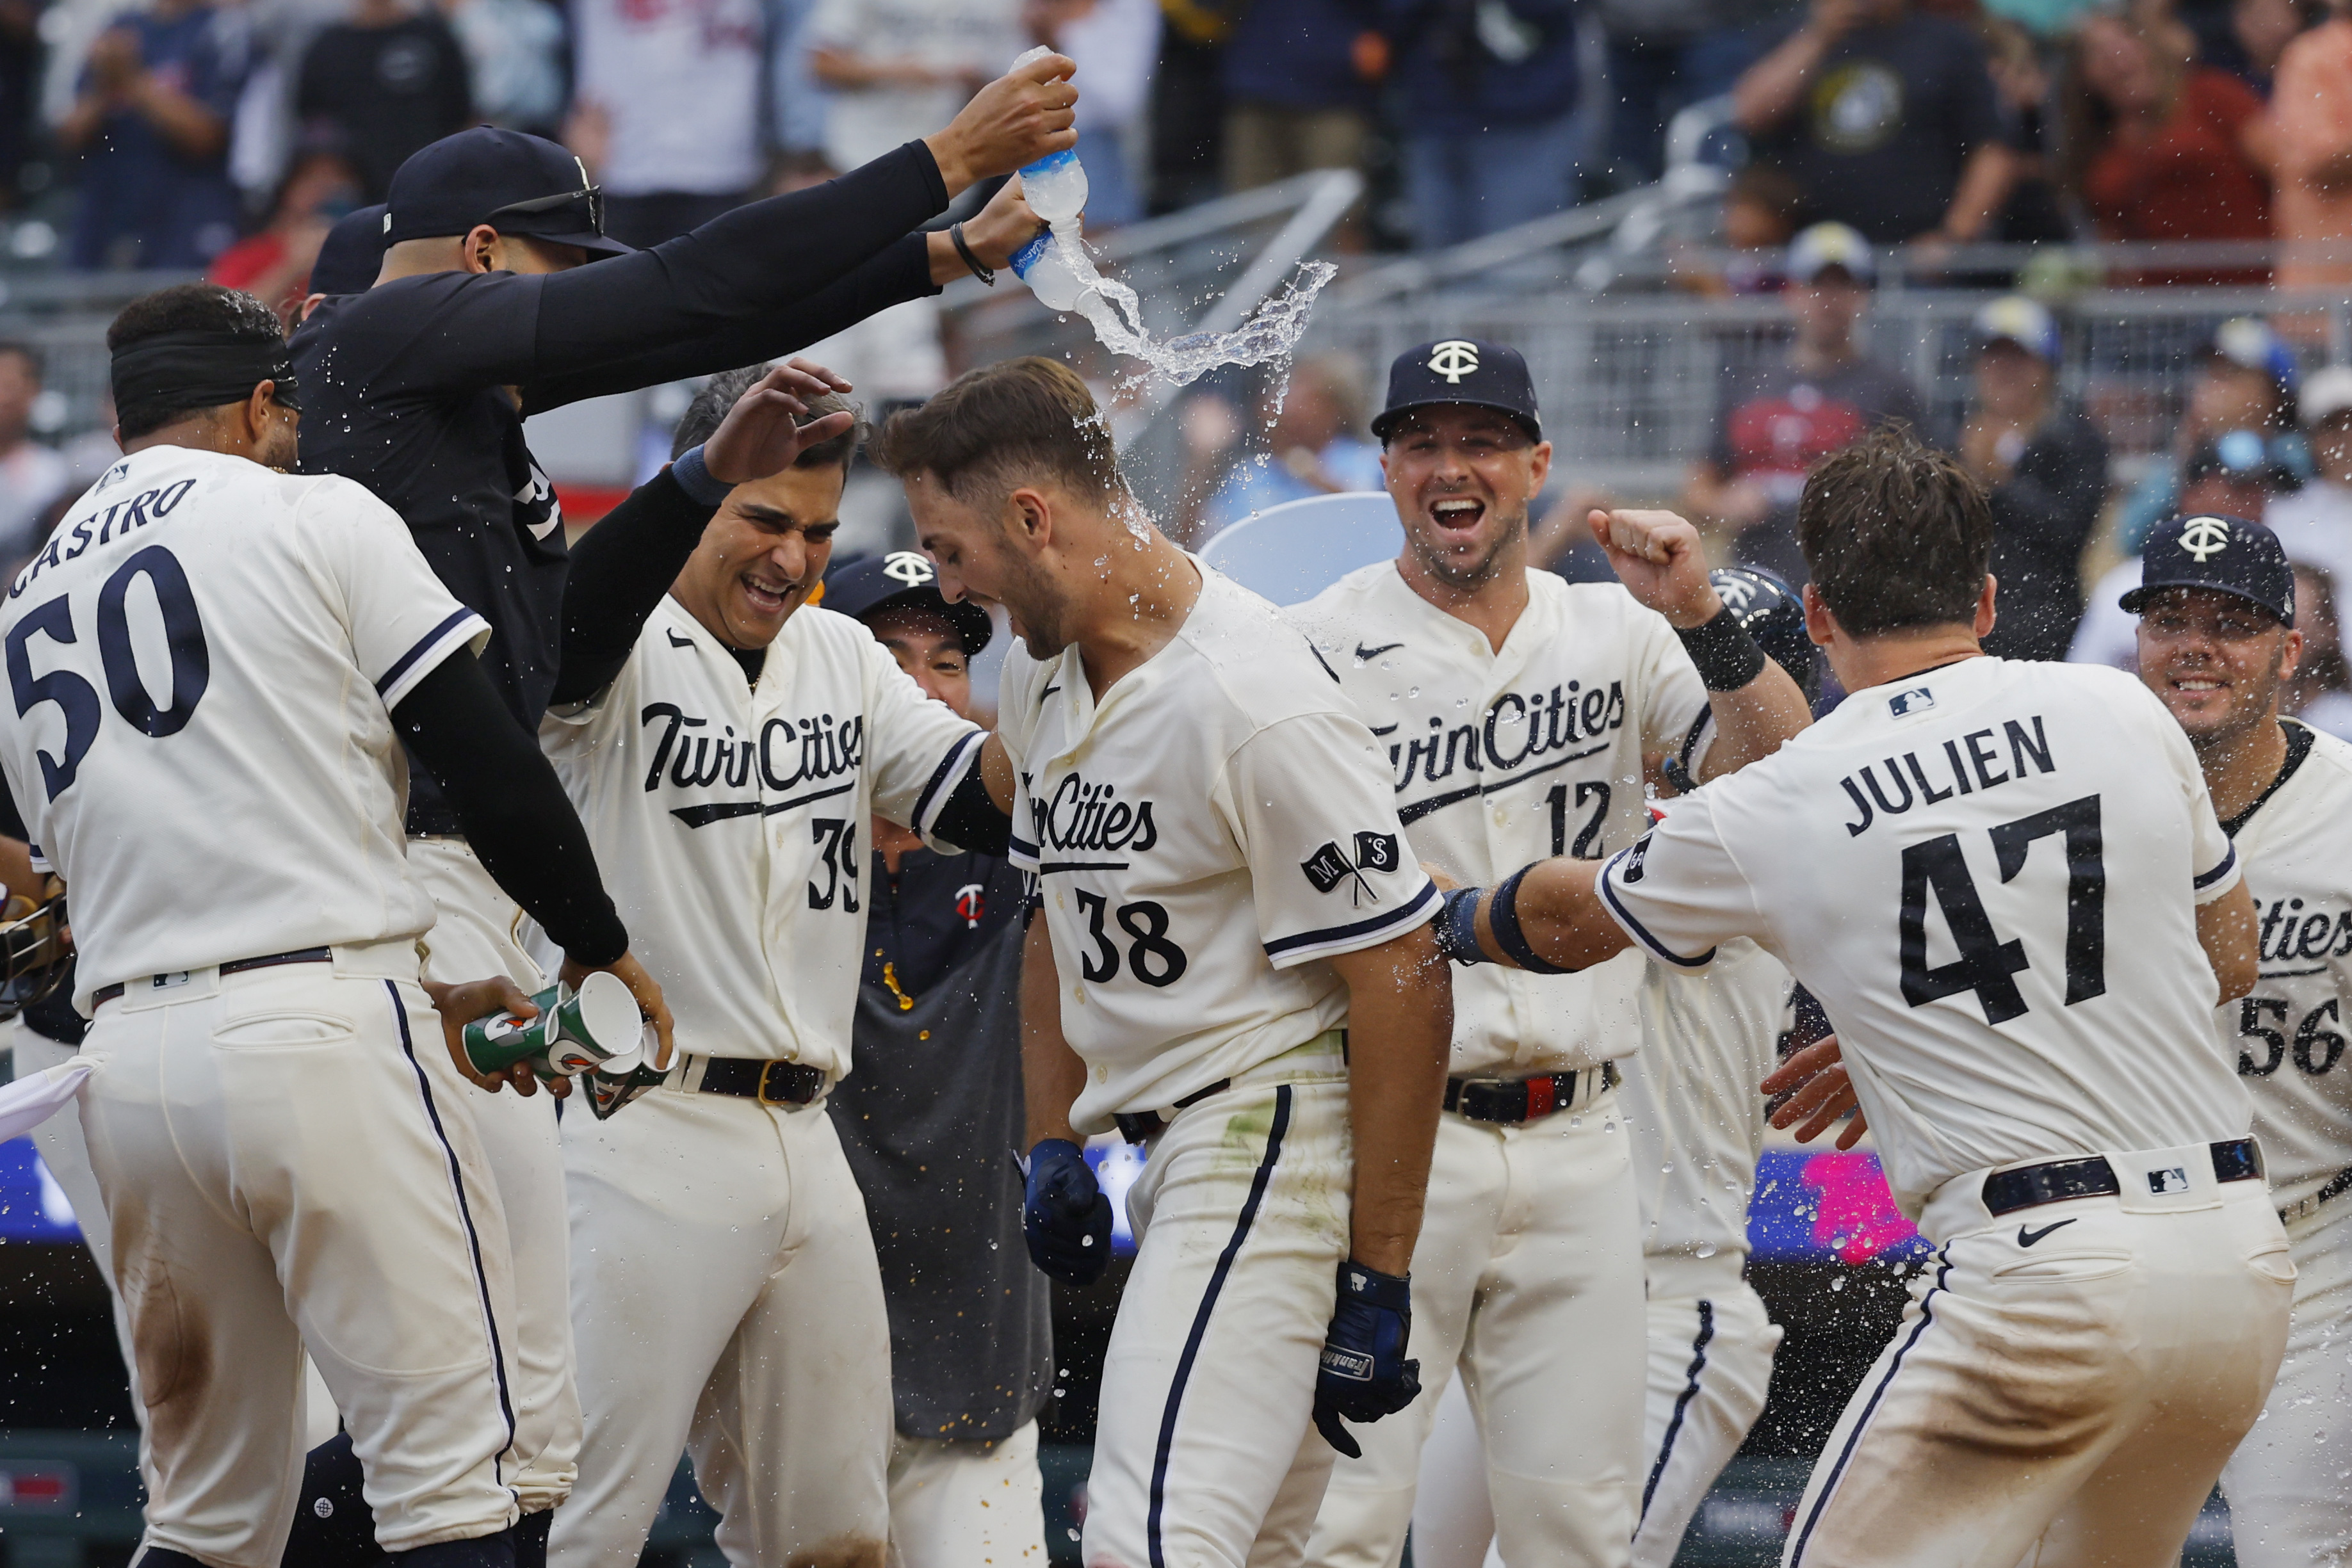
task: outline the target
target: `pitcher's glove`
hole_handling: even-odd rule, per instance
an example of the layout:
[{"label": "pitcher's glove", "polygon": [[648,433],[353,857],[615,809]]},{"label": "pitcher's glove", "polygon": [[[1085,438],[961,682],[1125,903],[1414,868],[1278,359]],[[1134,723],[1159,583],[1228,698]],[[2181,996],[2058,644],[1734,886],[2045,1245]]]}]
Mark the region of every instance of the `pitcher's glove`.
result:
[{"label": "pitcher's glove", "polygon": [[1052,1278],[1080,1286],[1091,1284],[1103,1271],[1109,1259],[1113,1223],[1110,1201],[1101,1191],[1079,1145],[1066,1139],[1041,1140],[1031,1151],[1026,1178],[1024,1226],[1025,1244],[1035,1266]]},{"label": "pitcher's glove", "polygon": [[1405,1358],[1411,1323],[1409,1278],[1385,1275],[1350,1260],[1339,1265],[1338,1301],[1320,1357],[1313,1416],[1317,1427],[1336,1450],[1352,1459],[1362,1452],[1341,1421],[1371,1422],[1403,1409],[1419,1395],[1418,1361]]}]

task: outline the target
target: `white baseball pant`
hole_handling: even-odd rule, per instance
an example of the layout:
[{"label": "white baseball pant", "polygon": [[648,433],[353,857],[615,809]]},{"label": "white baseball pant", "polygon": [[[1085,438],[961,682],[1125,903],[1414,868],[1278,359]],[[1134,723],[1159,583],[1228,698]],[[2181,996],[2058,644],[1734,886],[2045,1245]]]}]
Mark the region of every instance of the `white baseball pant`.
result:
[{"label": "white baseball pant", "polygon": [[[66,1196],[85,1242],[107,1283],[119,1348],[130,1380],[133,1415],[143,1422],[144,1409],[138,1394],[131,1337],[120,1294],[114,1290],[110,1230],[79,1114],[58,1113],[40,1124],[32,1134],[43,1164]],[[16,1077],[28,1077],[75,1058],[75,1050],[33,1031],[18,1019],[0,1026],[0,1041],[12,1049]],[[305,1451],[334,1437],[340,1416],[322,1379],[306,1354],[303,1359],[303,1440]]]},{"label": "white baseball pant", "polygon": [[1478,1419],[1486,1458],[1486,1480],[1503,1563],[1623,1568],[1633,1533],[1643,1407],[1644,1310],[1641,1231],[1625,1124],[1612,1089],[1544,1118],[1515,1126],[1476,1123],[1449,1113],[1440,1122],[1424,1221],[1412,1263],[1412,1348],[1423,1363],[1423,1398],[1360,1436],[1364,1458],[1337,1463],[1307,1554],[1319,1568],[1395,1568],[1412,1514],[1421,1453],[1440,1395],[1458,1369]]},{"label": "white baseball pant", "polygon": [[568,1113],[562,1128],[572,1223],[573,1293],[585,1432],[575,1493],[554,1518],[548,1561],[556,1568],[635,1568],[683,1449],[690,1452],[701,1493],[722,1516],[716,1542],[738,1568],[882,1568],[890,1534],[887,1474],[894,1421],[886,1306],[864,1202],[822,1100],[803,1108],[663,1087],[640,1097],[608,1122]]},{"label": "white baseball pant", "polygon": [[[1139,1248],[1106,1355],[1081,1552],[1087,1568],[1281,1568],[1299,1563],[1335,1453],[1310,1424],[1318,1364],[1335,1303],[1338,1269],[1349,1251],[1352,1164],[1345,1066],[1335,1030],[1237,1077],[1231,1087],[1180,1111],[1154,1139],[1127,1201]],[[1361,1437],[1401,1417],[1351,1428]]]},{"label": "white baseball pant", "polygon": [[1685,1532],[1709,1490],[1739,1448],[1766,1403],[1773,1355],[1783,1335],[1743,1276],[1744,1253],[1727,1252],[1707,1260],[1666,1255],[1648,1259],[1648,1368],[1643,1440],[1647,1467],[1642,1478],[1633,1554],[1635,1568],[1671,1568]]},{"label": "white baseball pant", "polygon": [[2263,1416],[2223,1470],[2222,1486],[2230,1505],[2239,1568],[2352,1568],[2352,1197],[2341,1197],[2285,1228],[2298,1272],[2285,1355]]},{"label": "white baseball pant", "polygon": [[[1902,1325],[1853,1396],[1816,1464],[1783,1551],[1783,1568],[2173,1568],[2204,1500],[2268,1396],[2285,1341],[2294,1278],[2286,1239],[2262,1180],[2216,1183],[2206,1146],[2107,1155],[2126,1191],[2119,1197],[2074,1198],[1992,1217],[1981,1200],[1984,1171],[1948,1181],[1928,1202],[1920,1229],[1946,1240],[1916,1281]],[[2183,1190],[2151,1195],[2150,1170],[2188,1177]]]},{"label": "white baseball pant", "polygon": [[1010,1564],[1045,1565],[1048,1560],[1044,1532],[1042,1479],[1037,1461],[1038,1430],[1034,1420],[995,1441],[937,1440],[897,1436],[888,1468],[889,1534],[892,1550],[904,1568],[998,1568]]},{"label": "white baseball pant", "polygon": [[[458,1076],[444,1051],[441,1060],[487,1155],[511,1248],[516,1300],[509,1354],[514,1382],[517,1464],[510,1479],[526,1515],[554,1508],[569,1495],[576,1475],[583,1419],[573,1380],[573,1351],[569,1294],[569,1241],[562,1155],[553,1098],[543,1092],[526,1099],[508,1088],[488,1094]],[[434,901],[437,922],[423,940],[426,977],[446,985],[506,975],[530,995],[547,982],[517,937],[527,917],[493,881],[464,839],[413,836],[406,841],[411,875]]]},{"label": "white baseball pant", "polygon": [[92,1065],[80,1117],[110,1229],[113,1277],[128,1321],[144,1413],[145,1542],[222,1568],[277,1568],[298,1500],[303,1454],[301,1357],[306,1346],[346,1416],[383,1548],[393,1552],[499,1533],[518,1516],[502,1465],[514,1432],[501,1345],[513,1305],[505,1239],[478,1142],[425,1066],[446,1052],[439,1024],[415,977],[413,943],[337,951],[333,964],[287,965],[221,977],[215,969],[102,1004],[80,1055]]}]

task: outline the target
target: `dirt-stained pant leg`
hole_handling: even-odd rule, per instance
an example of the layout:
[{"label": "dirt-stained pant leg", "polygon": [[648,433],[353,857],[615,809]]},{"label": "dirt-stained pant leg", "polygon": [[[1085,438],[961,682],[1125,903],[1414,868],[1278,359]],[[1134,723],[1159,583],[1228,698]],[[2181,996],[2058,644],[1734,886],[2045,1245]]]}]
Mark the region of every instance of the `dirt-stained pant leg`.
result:
[{"label": "dirt-stained pant leg", "polygon": [[[2292,1280],[2285,1238],[2261,1181],[2216,1184],[2203,1149],[2109,1155],[2123,1175],[2126,1197],[2070,1200],[1993,1218],[1982,1209],[1980,1172],[1947,1185],[1929,1204],[1921,1228],[1948,1239],[1919,1279],[1901,1328],[1860,1385],[1817,1464],[1782,1554],[1786,1568],[2169,1568],[2223,1465],[2263,1408],[2285,1338]],[[2140,1163],[2157,1158],[2191,1175],[2189,1188],[2160,1197],[2133,1196]]]},{"label": "dirt-stained pant leg", "polygon": [[421,988],[368,969],[415,971],[414,947],[403,944],[219,979],[208,970],[169,990],[106,1004],[82,1050],[96,1070],[83,1096],[82,1124],[110,1223],[115,1282],[129,1322],[146,1422],[147,1542],[235,1568],[269,1568],[279,1561],[299,1486],[301,1356],[307,1342],[365,1464],[379,1543],[393,1552],[497,1533],[516,1517],[499,1461],[511,1441],[510,1396],[497,1346],[512,1306],[504,1238],[478,1145],[418,1069],[425,1052],[441,1051],[439,1027]]},{"label": "dirt-stained pant leg", "polygon": [[[514,1372],[518,1429],[513,1481],[526,1514],[555,1507],[569,1495],[576,1476],[583,1420],[576,1389],[569,1294],[569,1235],[561,1146],[553,1099],[543,1093],[526,1099],[506,1090],[488,1095],[466,1082],[443,1053],[433,1066],[457,1103],[472,1119],[487,1154],[510,1240],[517,1295],[515,1341],[508,1352]],[[548,983],[516,938],[525,917],[492,880],[462,838],[417,837],[407,841],[411,873],[435,901],[436,924],[425,939],[427,977],[438,983],[457,983],[506,975],[529,995]]]},{"label": "dirt-stained pant leg", "polygon": [[2345,1195],[2286,1228],[2298,1273],[2287,1351],[2263,1417],[2238,1449],[2223,1474],[2240,1568],[2352,1568],[2352,1195]]},{"label": "dirt-stained pant leg", "polygon": [[1286,1056],[1256,1071],[1283,1083],[1249,1080],[1183,1110],[1154,1141],[1129,1202],[1140,1243],[1107,1354],[1082,1556],[1090,1568],[1285,1568],[1297,1563],[1334,1453],[1309,1424],[1317,1364],[1335,1300],[1337,1268],[1347,1251],[1351,1181],[1345,1069],[1335,1046],[1312,1071]]}]

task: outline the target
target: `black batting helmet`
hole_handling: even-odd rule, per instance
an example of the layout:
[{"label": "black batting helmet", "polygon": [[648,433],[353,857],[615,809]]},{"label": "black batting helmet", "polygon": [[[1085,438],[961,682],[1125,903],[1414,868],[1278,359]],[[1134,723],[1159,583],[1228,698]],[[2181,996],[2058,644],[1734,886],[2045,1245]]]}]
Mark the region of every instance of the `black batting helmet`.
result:
[{"label": "black batting helmet", "polygon": [[1709,574],[1710,582],[1744,630],[1795,680],[1809,702],[1818,698],[1821,682],[1816,650],[1806,632],[1802,603],[1798,594],[1778,575],[1759,569],[1736,566],[1714,569]]}]

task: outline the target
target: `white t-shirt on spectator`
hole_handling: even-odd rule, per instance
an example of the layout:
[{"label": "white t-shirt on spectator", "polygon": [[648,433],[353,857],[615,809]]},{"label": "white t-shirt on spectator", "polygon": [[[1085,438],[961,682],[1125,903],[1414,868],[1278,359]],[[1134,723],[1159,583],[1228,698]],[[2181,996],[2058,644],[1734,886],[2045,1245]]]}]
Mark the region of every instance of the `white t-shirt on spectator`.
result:
[{"label": "white t-shirt on spectator", "polygon": [[760,96],[765,34],[760,0],[580,0],[571,10],[577,34],[578,98],[600,105],[609,119],[608,152],[598,176],[606,194],[624,197],[665,193],[733,194],[749,191],[761,178]]},{"label": "white t-shirt on spectator", "polygon": [[40,526],[47,511],[68,493],[71,476],[67,459],[57,450],[29,441],[0,458],[0,566],[18,562],[41,542]]},{"label": "white t-shirt on spectator", "polygon": [[1080,99],[1076,111],[1077,130],[1121,132],[1142,116],[1155,69],[1162,17],[1157,0],[1098,0],[1090,11],[1062,27],[1056,47],[1076,63]]},{"label": "white t-shirt on spectator", "polygon": [[[821,0],[808,32],[811,48],[833,48],[876,61],[913,61],[940,70],[959,70],[987,78],[1003,73],[1030,42],[1021,25],[1019,0]],[[829,89],[824,152],[835,170],[845,172],[945,126],[970,99],[965,88],[950,83],[934,87],[897,86]]]},{"label": "white t-shirt on spectator", "polygon": [[2136,557],[2126,559],[2100,578],[2089,591],[2084,612],[2066,657],[2069,663],[2103,664],[2132,672],[2137,669],[2137,635],[2138,617],[2120,608],[2121,596],[2140,585],[2143,563]]},{"label": "white t-shirt on spectator", "polygon": [[2291,561],[2320,569],[2328,574],[2339,609],[2352,594],[2352,489],[2324,480],[2313,480],[2298,491],[2273,497],[2267,504],[2263,520],[2272,528]]}]

